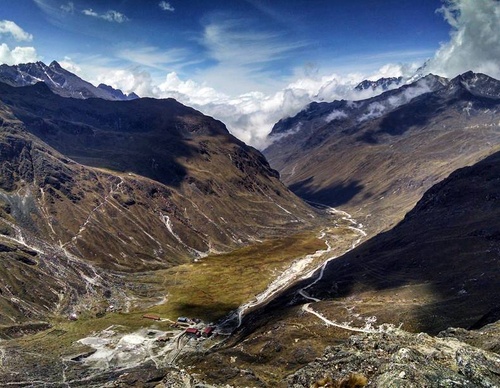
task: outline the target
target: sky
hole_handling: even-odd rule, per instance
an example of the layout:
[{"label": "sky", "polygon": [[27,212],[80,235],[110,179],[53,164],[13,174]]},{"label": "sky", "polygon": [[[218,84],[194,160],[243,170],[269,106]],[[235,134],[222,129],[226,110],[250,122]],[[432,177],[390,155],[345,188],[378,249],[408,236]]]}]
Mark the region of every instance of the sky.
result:
[{"label": "sky", "polygon": [[144,97],[175,98],[225,122],[229,130],[243,141],[262,149],[268,144],[268,135],[274,123],[281,118],[295,114],[312,101],[331,101],[337,99],[359,99],[369,97],[368,92],[355,93],[352,88],[362,80],[393,76],[411,77],[417,70],[452,77],[469,70],[479,71],[500,79],[500,0],[210,0],[0,0],[0,62],[12,65],[40,60],[48,64],[55,60],[68,70],[95,84],[104,83],[129,93],[134,92]]}]

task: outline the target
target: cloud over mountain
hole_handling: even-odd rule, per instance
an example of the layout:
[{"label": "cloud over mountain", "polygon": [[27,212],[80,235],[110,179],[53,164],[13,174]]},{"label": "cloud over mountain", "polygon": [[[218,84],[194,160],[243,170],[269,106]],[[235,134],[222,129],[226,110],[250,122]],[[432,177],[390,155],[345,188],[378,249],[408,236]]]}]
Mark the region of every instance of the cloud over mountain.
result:
[{"label": "cloud over mountain", "polygon": [[424,70],[448,77],[452,77],[469,70],[485,73],[496,78],[500,78],[500,63],[498,59],[500,55],[500,2],[496,0],[479,0],[474,2],[466,0],[447,0],[444,5],[439,11],[451,27],[450,41],[442,45],[426,66]]},{"label": "cloud over mountain", "polygon": [[[352,91],[361,80],[397,77],[410,80],[420,67],[421,76],[429,72],[449,78],[469,70],[500,78],[500,4],[498,0],[444,0],[435,20],[443,18],[450,26],[450,37],[435,53],[427,48],[411,47],[404,51],[355,54],[347,65],[329,56],[331,64],[317,63],[308,57],[301,63],[292,61],[303,56],[316,43],[309,37],[295,36],[280,24],[259,24],[260,19],[246,13],[212,11],[199,20],[198,32],[186,34],[198,50],[195,54],[190,47],[176,43],[166,48],[158,42],[152,44],[128,42],[109,49],[109,53],[92,56],[72,54],[73,61],[66,59],[64,54],[58,59],[62,66],[95,84],[104,83],[120,89],[127,93],[135,92],[141,96],[158,98],[173,97],[225,122],[234,135],[259,148],[265,147],[268,141],[267,137],[274,123],[284,117],[296,114],[310,102],[340,99],[359,100],[374,95],[374,90]],[[120,12],[77,8],[72,1],[35,0],[35,2],[57,25],[92,17],[115,23],[130,21],[127,25],[132,29],[139,21],[138,16],[125,7]],[[33,47],[10,47],[14,44],[0,42],[0,62],[11,64],[39,60],[37,53]],[[173,13],[174,7],[171,2],[157,0],[150,8]],[[0,27],[0,36],[12,39],[15,33],[13,27],[4,22]],[[280,20],[271,9],[256,7],[265,14],[259,16]],[[32,37],[19,27],[18,37]],[[179,2],[175,8],[176,15],[183,11]],[[423,58],[432,56],[422,68]]]},{"label": "cloud over mountain", "polygon": [[5,43],[0,43],[0,63],[4,63],[10,65],[22,63],[34,62],[39,59],[37,54],[35,48],[31,47],[16,47],[12,49]]},{"label": "cloud over mountain", "polygon": [[[24,47],[16,46],[12,50],[6,42],[0,42],[0,63],[4,63],[10,65],[29,62],[33,62],[39,60],[35,47]],[[12,39],[17,42],[26,41],[24,42],[29,42],[33,40],[33,35],[27,32],[14,22],[9,20],[0,20],[0,40],[4,37],[7,39]]]},{"label": "cloud over mountain", "polygon": [[17,41],[32,41],[33,35],[26,32],[14,22],[9,20],[0,20],[0,35],[10,35]]}]

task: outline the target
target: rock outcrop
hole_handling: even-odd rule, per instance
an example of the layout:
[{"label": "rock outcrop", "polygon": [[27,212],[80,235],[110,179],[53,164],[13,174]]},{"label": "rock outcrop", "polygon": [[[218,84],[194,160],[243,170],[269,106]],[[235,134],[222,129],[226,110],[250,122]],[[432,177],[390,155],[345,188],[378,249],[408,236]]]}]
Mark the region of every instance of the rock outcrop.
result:
[{"label": "rock outcrop", "polygon": [[[355,335],[342,345],[326,348],[324,355],[287,378],[287,386],[293,388],[309,387],[325,376],[330,376],[333,381],[338,381],[352,373],[362,373],[367,379],[367,387],[389,388],[404,387],[412,388],[429,387],[496,387],[500,385],[500,355],[465,343],[452,336],[454,330],[450,329],[436,338],[423,333],[414,334],[393,328],[380,333]],[[464,332],[473,337],[486,337],[497,342],[500,334],[500,324],[496,323],[476,332]]]}]

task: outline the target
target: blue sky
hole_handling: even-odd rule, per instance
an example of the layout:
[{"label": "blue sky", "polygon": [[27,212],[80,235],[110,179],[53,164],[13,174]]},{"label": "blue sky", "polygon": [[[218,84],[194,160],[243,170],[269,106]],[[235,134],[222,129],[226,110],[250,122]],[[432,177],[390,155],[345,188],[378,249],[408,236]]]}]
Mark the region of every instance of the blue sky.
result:
[{"label": "blue sky", "polygon": [[[254,0],[200,1],[172,0],[168,2],[131,0],[127,1],[51,0],[2,0],[0,19],[11,20],[33,36],[32,44],[43,61],[71,59],[85,64],[89,59],[116,67],[139,66],[158,77],[174,70],[179,76],[210,83],[213,87],[230,94],[252,91],[258,85],[261,91],[268,92],[304,69],[327,72],[364,71],[376,70],[377,66],[386,62],[421,61],[432,56],[441,42],[448,38],[448,26],[441,16],[434,12],[441,6],[440,0],[392,0],[384,1],[362,0],[339,1],[332,0],[268,1]],[[241,72],[245,82],[229,81],[223,75],[225,71],[231,73]]]},{"label": "blue sky", "polygon": [[69,70],[94,83],[104,82],[127,92],[135,91],[142,96],[165,97],[171,96],[221,119],[245,141],[260,146],[274,120],[296,112],[312,100],[353,97],[345,92],[362,79],[389,76],[410,75],[427,60],[431,60],[429,70],[449,77],[485,62],[480,69],[494,73],[498,70],[495,64],[499,58],[495,32],[490,46],[483,47],[484,41],[500,23],[500,3],[496,0],[244,0],[108,0],[1,0],[0,17],[0,62],[10,64],[38,60],[48,63],[55,59]]}]

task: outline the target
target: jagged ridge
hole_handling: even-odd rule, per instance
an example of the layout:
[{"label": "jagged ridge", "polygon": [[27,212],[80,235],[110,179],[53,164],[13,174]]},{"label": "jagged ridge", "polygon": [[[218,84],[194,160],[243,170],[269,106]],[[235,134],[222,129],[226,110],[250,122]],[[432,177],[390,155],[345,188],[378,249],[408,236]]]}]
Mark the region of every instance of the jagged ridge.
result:
[{"label": "jagged ridge", "polygon": [[81,99],[92,98],[100,98],[110,100],[131,100],[139,97],[134,93],[126,95],[121,91],[106,85],[101,84],[97,87],[61,67],[59,63],[55,61],[51,62],[49,66],[39,61],[40,62],[22,64],[11,66],[4,64],[0,65],[0,82],[6,83],[12,86],[26,86],[41,82],[45,83],[53,92],[64,97],[69,97]]}]

